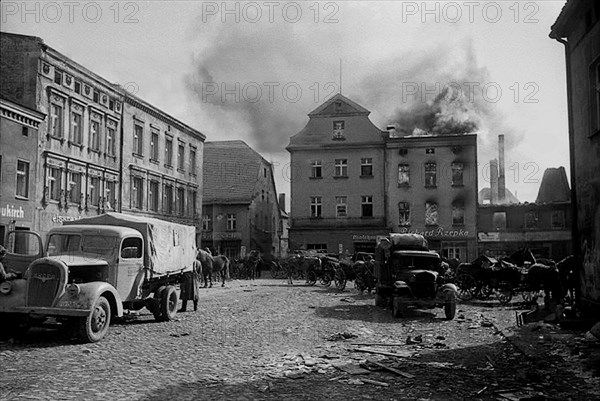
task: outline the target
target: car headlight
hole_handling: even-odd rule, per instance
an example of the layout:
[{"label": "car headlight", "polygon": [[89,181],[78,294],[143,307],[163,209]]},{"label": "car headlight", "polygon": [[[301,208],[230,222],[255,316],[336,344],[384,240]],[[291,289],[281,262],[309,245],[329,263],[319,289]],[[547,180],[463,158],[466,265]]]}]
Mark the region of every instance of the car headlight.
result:
[{"label": "car headlight", "polygon": [[12,291],[12,283],[9,281],[5,281],[1,283],[0,284],[0,293],[7,295]]},{"label": "car headlight", "polygon": [[76,297],[80,294],[81,290],[78,284],[72,283],[67,286],[66,291],[68,295],[74,298]]}]

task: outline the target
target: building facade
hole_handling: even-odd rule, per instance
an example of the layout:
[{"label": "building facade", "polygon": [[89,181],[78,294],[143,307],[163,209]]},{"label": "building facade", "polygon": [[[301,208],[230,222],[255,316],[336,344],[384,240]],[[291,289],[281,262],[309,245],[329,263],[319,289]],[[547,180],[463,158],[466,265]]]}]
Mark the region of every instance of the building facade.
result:
[{"label": "building facade", "polygon": [[580,0],[569,0],[561,12],[551,30],[550,37],[562,43],[565,48],[567,80],[567,95],[569,115],[569,135],[573,214],[573,248],[580,268],[579,273],[581,307],[597,311],[600,304],[600,180],[598,172],[600,168],[600,5],[596,2],[591,2]]},{"label": "building facade", "polygon": [[208,247],[231,258],[244,257],[250,250],[257,250],[265,256],[270,255],[279,256],[281,251],[280,240],[281,220],[280,211],[273,173],[273,166],[243,141],[226,141],[206,142],[204,149],[203,183],[204,187],[202,225],[202,247]]},{"label": "building facade", "polygon": [[287,149],[291,157],[291,213],[289,237],[291,249],[319,249],[334,253],[361,251],[372,252],[375,248],[377,236],[389,234],[390,230],[386,223],[384,181],[385,172],[384,153],[384,133],[369,120],[370,111],[338,93],[309,114],[309,121],[302,131],[291,137]]},{"label": "building facade", "polygon": [[37,167],[39,162],[38,141],[38,131],[45,118],[44,114],[0,98],[0,244],[5,246],[4,241],[7,232],[14,230],[31,230],[34,226],[34,216],[35,212],[34,201],[37,197],[36,186],[38,179]]},{"label": "building facade", "polygon": [[[36,145],[23,150],[23,158],[31,157],[27,152],[37,152],[37,162],[30,165],[33,189],[28,197],[22,199],[32,211],[31,228],[44,236],[51,228],[67,220],[74,220],[108,211],[142,214],[200,226],[202,147],[204,136],[156,108],[137,98],[48,46],[39,38],[1,32],[0,95],[8,100],[47,116],[39,125]],[[153,132],[158,132],[161,142],[171,135],[175,144],[173,152],[179,152],[179,142],[185,143],[183,158],[173,155],[174,163],[184,163],[168,166],[162,153],[157,159],[151,159]],[[154,210],[153,176],[161,184],[158,211]],[[172,196],[164,200],[168,181],[172,184]],[[147,137],[135,135],[139,132],[137,126],[147,133]],[[144,180],[138,188],[136,177]],[[191,156],[195,150],[195,166]]]},{"label": "building facade", "polygon": [[201,209],[203,152],[205,137],[202,133],[188,126],[133,95],[126,94],[124,100],[122,146],[122,212],[130,214],[134,214],[167,220],[182,224],[196,226],[199,235],[201,227]]},{"label": "building facade", "polygon": [[385,152],[386,168],[387,224],[393,232],[422,234],[428,240],[430,248],[437,251],[444,257],[466,261],[474,259],[477,255],[477,139],[475,134],[440,135],[418,134],[397,136],[393,133],[387,138]]}]

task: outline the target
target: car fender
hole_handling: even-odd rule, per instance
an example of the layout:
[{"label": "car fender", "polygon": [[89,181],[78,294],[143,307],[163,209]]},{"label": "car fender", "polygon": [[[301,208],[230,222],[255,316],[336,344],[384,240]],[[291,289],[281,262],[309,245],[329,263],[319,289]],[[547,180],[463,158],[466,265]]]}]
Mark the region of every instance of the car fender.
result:
[{"label": "car fender", "polygon": [[7,294],[0,293],[0,313],[23,313],[16,308],[25,306],[26,298],[26,294],[27,280],[23,279],[13,279],[15,280],[6,281],[7,284],[1,283],[4,285],[10,285],[10,292]]},{"label": "car fender", "polygon": [[446,283],[448,284],[444,284],[440,287],[440,291],[444,293],[451,291],[452,292],[457,293],[458,291],[458,289],[456,285],[452,283]]},{"label": "car fender", "polygon": [[393,292],[395,296],[401,296],[413,298],[414,296],[412,290],[408,284],[404,281],[399,280],[394,282],[393,287]]},{"label": "car fender", "polygon": [[[73,284],[67,285],[66,291],[61,296],[56,304],[56,308],[67,308],[91,310],[99,297],[104,296],[110,302],[112,313],[120,318],[123,314],[123,307],[121,298],[116,289],[111,284],[104,282],[87,282],[89,283]],[[77,286],[78,291],[71,289],[72,286]]]}]

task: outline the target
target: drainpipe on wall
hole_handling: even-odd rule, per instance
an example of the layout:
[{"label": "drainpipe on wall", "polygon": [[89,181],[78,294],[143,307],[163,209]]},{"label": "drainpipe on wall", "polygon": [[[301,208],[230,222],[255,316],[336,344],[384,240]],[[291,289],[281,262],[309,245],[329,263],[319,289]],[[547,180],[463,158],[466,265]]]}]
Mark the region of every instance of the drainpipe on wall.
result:
[{"label": "drainpipe on wall", "polygon": [[579,272],[576,276],[577,282],[575,298],[576,308],[580,310],[581,302],[581,264],[579,235],[578,224],[578,219],[576,181],[576,168],[574,152],[573,107],[572,83],[571,72],[571,65],[569,55],[569,43],[564,39],[551,35],[551,37],[564,45],[565,51],[566,72],[567,84],[568,125],[569,135],[570,176],[571,186],[571,214],[572,221],[571,225],[572,235],[572,247],[575,260],[575,265]]}]

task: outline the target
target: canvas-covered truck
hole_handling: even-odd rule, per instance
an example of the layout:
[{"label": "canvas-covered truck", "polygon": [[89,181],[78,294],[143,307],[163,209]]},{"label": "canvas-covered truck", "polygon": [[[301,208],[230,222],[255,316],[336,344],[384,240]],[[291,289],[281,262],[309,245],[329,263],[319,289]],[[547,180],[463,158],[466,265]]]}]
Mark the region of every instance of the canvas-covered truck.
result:
[{"label": "canvas-covered truck", "polygon": [[442,307],[448,320],[454,319],[456,309],[457,289],[454,284],[445,283],[442,273],[441,259],[437,252],[429,250],[427,241],[423,236],[416,234],[400,234],[394,233],[379,240],[375,254],[375,274],[377,281],[375,304],[379,306],[391,306],[393,317],[403,317],[407,312],[409,307],[428,308]]},{"label": "canvas-covered truck", "polygon": [[182,281],[184,272],[192,270],[196,254],[195,227],[178,224],[156,219],[131,216],[118,213],[108,213],[65,223],[50,230],[43,248],[38,233],[20,231],[8,233],[7,238],[8,252],[4,261],[5,266],[21,274],[22,278],[0,283],[0,326],[19,332],[26,330],[32,325],[41,323],[48,318],[53,318],[70,329],[77,330],[83,341],[94,342],[101,340],[107,332],[112,317],[120,317],[128,310],[139,310],[146,306],[158,321],[170,321],[176,316],[178,300],[177,284]]}]

